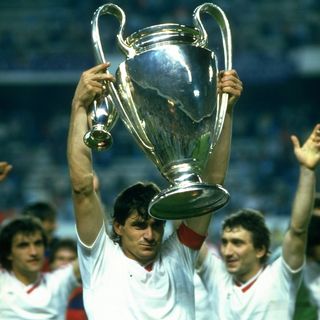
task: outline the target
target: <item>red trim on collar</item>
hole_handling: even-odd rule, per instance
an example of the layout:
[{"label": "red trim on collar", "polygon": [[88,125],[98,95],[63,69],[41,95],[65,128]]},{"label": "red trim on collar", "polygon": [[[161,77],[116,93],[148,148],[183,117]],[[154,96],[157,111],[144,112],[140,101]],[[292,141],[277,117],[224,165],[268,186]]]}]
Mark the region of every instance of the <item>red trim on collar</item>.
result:
[{"label": "red trim on collar", "polygon": [[[255,283],[258,278],[256,278],[251,282],[249,283],[245,286],[241,288],[241,291],[244,293],[251,288],[254,283]],[[239,287],[243,286],[242,285],[240,282],[236,281],[235,280],[235,284]]]},{"label": "red trim on collar", "polygon": [[145,269],[146,270],[150,272],[151,270],[152,272],[153,267],[153,263],[151,263],[149,264],[144,267]]},{"label": "red trim on collar", "polygon": [[26,293],[29,294],[35,290],[40,284],[42,280],[43,276],[44,275],[41,275],[38,280],[34,283],[34,285],[27,290]]},{"label": "red trim on collar", "polygon": [[198,234],[188,227],[183,223],[181,223],[177,231],[178,237],[181,243],[190,248],[194,250],[200,250],[201,247],[206,237]]},{"label": "red trim on collar", "polygon": [[257,274],[253,280],[245,285],[244,286],[241,282],[234,280],[235,284],[239,287],[241,287],[241,290],[243,293],[250,289],[256,281],[258,279],[265,268],[265,266],[263,266],[263,267]]}]

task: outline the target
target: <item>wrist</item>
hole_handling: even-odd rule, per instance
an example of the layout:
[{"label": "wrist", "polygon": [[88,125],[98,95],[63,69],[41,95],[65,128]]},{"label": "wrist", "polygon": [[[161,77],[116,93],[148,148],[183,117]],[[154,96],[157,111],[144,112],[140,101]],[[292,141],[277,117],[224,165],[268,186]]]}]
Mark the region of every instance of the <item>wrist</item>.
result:
[{"label": "wrist", "polygon": [[315,171],[315,168],[312,168],[307,166],[303,164],[300,164],[300,172],[305,175],[313,175]]}]

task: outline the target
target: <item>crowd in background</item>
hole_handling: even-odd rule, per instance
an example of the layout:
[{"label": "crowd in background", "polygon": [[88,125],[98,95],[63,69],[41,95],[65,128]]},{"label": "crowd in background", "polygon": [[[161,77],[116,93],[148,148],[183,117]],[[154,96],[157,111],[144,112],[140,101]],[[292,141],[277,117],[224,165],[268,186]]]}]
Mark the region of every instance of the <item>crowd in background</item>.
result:
[{"label": "crowd in background", "polygon": [[[95,10],[107,1],[67,1],[39,0],[29,1],[15,0],[13,1],[1,1],[0,8],[0,45],[2,49],[0,55],[0,68],[4,70],[81,70],[92,64],[93,60],[90,35],[91,31],[90,21]],[[319,44],[320,14],[319,2],[315,0],[301,1],[266,1],[238,0],[232,1],[218,0],[213,2],[221,7],[225,12],[229,20],[232,29],[234,49],[237,57],[237,70],[255,71],[257,67],[263,68],[264,72],[259,74],[251,72],[253,79],[264,80],[268,81],[273,78],[282,78],[294,72],[294,50],[304,47],[315,46]],[[205,1],[149,1],[141,0],[129,1],[120,0],[112,1],[123,9],[127,17],[125,28],[125,36],[130,34],[142,28],[161,23],[169,22],[192,25],[192,13],[194,9]],[[104,46],[108,54],[119,52],[115,45],[115,38],[119,25],[115,18],[107,19],[102,18],[107,22],[100,27]],[[216,23],[212,18],[208,20],[207,30],[210,35],[209,42],[216,37]]]},{"label": "crowd in background", "polygon": [[[293,52],[298,48],[319,44],[320,13],[319,4],[316,0],[300,1],[277,1],[257,2],[251,0],[215,1],[226,13],[231,25],[233,40],[234,63],[245,84],[245,91],[236,111],[230,167],[226,184],[232,198],[226,211],[242,207],[253,207],[261,209],[271,216],[288,216],[297,170],[291,159],[289,137],[293,131],[304,137],[314,120],[320,118],[316,99],[318,78],[296,78]],[[69,106],[74,85],[72,81],[64,88],[58,86],[44,87],[39,83],[35,86],[11,86],[2,79],[1,91],[2,101],[0,127],[1,157],[14,165],[14,171],[2,186],[0,202],[1,218],[17,213],[23,205],[36,200],[48,200],[56,204],[62,224],[71,223],[73,216],[70,195],[70,186],[65,156]],[[14,1],[1,1],[0,8],[0,68],[2,73],[28,71],[34,72],[55,71],[58,78],[67,70],[78,72],[93,64],[90,23],[93,13],[104,1]],[[114,145],[108,152],[94,153],[98,174],[105,177],[101,186],[101,194],[107,207],[112,207],[114,196],[125,186],[139,179],[152,179],[164,188],[167,184],[155,167],[137,147],[120,121],[113,130]],[[137,1],[113,1],[125,11],[127,18],[125,31],[127,35],[141,28],[159,23],[170,22],[192,24],[192,11],[204,1]],[[111,18],[102,25],[101,33],[107,54],[119,54],[114,41],[119,22]],[[213,19],[208,19],[207,29],[218,27]],[[215,37],[209,31],[209,41]]]}]

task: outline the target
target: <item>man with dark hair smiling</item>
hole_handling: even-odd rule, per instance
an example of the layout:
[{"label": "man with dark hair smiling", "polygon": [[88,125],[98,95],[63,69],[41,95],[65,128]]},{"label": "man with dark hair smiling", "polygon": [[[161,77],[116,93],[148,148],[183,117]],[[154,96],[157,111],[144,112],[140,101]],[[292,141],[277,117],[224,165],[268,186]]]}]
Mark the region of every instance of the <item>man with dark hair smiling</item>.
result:
[{"label": "man with dark hair smiling", "polygon": [[305,143],[301,147],[297,136],[291,136],[295,156],[300,167],[300,173],[298,185],[292,208],[290,223],[283,240],[281,256],[268,264],[267,260],[269,251],[270,237],[263,215],[255,210],[245,209],[239,211],[226,218],[222,226],[221,249],[222,260],[208,252],[204,245],[198,261],[198,273],[206,287],[211,304],[211,315],[215,314],[219,320],[232,319],[252,319],[256,320],[263,319],[292,319],[297,291],[302,279],[302,272],[305,262],[305,253],[307,241],[308,227],[313,210],[316,178],[315,171],[320,161],[320,124],[317,124]]}]

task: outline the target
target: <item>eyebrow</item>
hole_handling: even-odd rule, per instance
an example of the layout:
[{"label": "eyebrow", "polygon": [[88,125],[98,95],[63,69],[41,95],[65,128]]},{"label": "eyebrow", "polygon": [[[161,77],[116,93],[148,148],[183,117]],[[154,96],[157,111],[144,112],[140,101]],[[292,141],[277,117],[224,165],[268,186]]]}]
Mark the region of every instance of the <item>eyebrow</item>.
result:
[{"label": "eyebrow", "polygon": [[44,243],[44,240],[42,238],[38,238],[34,240],[26,240],[24,239],[17,242],[13,243],[13,245],[18,246],[29,245],[27,244],[33,243],[37,244]]}]

